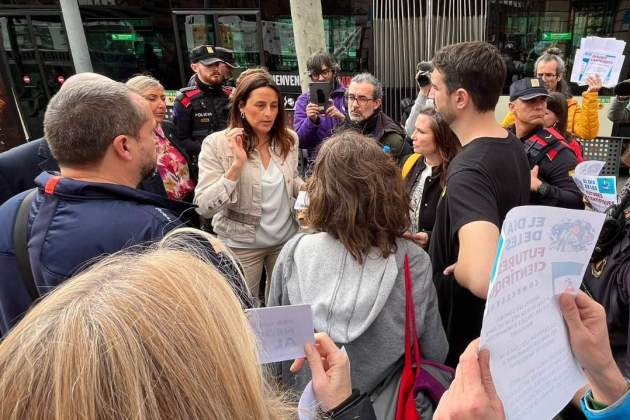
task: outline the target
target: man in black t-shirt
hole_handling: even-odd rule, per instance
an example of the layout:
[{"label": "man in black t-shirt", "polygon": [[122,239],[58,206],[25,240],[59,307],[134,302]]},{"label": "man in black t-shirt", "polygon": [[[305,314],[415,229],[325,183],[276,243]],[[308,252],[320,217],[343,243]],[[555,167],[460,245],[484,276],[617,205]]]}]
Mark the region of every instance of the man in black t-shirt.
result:
[{"label": "man in black t-shirt", "polygon": [[495,119],[494,110],[503,86],[506,71],[504,62],[495,47],[483,42],[468,42],[447,46],[440,50],[433,59],[432,94],[436,108],[444,117],[461,142],[463,149],[449,165],[446,186],[439,204],[429,252],[431,257],[441,316],[448,337],[450,348],[446,363],[454,367],[469,342],[479,336],[492,267],[503,220],[510,209],[528,203],[530,184],[530,171],[525,153],[519,140],[500,126]]}]

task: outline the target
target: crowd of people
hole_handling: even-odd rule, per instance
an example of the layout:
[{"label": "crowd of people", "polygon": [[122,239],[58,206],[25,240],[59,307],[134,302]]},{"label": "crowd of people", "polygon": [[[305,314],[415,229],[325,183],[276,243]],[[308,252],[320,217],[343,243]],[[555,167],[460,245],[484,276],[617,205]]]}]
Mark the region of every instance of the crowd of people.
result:
[{"label": "crowd of people", "polygon": [[[531,204],[577,209],[589,206],[569,174],[583,158],[579,142],[595,138],[599,127],[597,98],[602,80],[590,77],[581,107],[571,96],[562,59],[553,49],[539,57],[533,75],[510,84],[509,113],[500,124],[494,114],[506,77],[506,64],[496,48],[480,41],[448,45],[417,67],[418,95],[404,126],[383,112],[383,85],[370,73],[355,74],[346,88],[339,82],[340,67],[332,54],[317,51],[306,62],[310,81],[330,85],[325,103],[305,92],[297,100],[293,127],[288,126],[280,90],[265,68],[244,69],[230,86],[231,70],[239,68],[232,51],[204,44],[190,52],[192,78],[175,99],[172,120],[167,120],[164,87],[150,75],[137,75],[123,84],[90,72],[70,77],[48,104],[44,121],[45,137],[0,156],[18,173],[0,205],[0,369],[0,418],[283,419],[296,417],[295,401],[310,380],[323,414],[334,419],[393,418],[375,402],[385,380],[402,371],[410,315],[416,348],[423,357],[455,375],[440,401],[418,392],[415,401],[419,418],[456,419],[505,419],[489,370],[490,355],[477,344],[502,223],[511,208]],[[621,420],[630,416],[630,359],[628,283],[629,259],[622,254],[599,281],[616,280],[601,293],[560,296],[574,355],[585,371],[589,387],[576,395],[571,415]],[[278,362],[263,371],[244,308],[307,304],[312,308],[315,342],[305,346],[305,360]],[[630,118],[630,83],[621,82],[610,114]],[[294,206],[301,192],[307,195],[306,207],[299,216]],[[300,149],[307,149],[306,170],[299,173]],[[628,235],[623,219],[617,241]]]}]

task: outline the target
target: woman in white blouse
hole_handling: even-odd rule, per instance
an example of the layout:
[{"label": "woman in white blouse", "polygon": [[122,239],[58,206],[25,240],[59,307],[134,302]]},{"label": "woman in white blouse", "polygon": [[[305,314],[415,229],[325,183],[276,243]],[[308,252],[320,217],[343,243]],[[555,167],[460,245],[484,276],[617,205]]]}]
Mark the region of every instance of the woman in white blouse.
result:
[{"label": "woman in white blouse", "polygon": [[275,261],[284,243],[296,233],[298,228],[293,212],[293,204],[303,183],[298,174],[298,139],[296,133],[287,128],[281,95],[277,86],[269,74],[265,72],[256,72],[243,77],[233,94],[228,127],[225,131],[213,133],[204,140],[199,158],[199,179],[195,192],[195,202],[199,214],[212,219],[214,231],[230,248],[241,262],[248,285],[253,296],[260,296],[260,281],[264,265],[269,285]]}]

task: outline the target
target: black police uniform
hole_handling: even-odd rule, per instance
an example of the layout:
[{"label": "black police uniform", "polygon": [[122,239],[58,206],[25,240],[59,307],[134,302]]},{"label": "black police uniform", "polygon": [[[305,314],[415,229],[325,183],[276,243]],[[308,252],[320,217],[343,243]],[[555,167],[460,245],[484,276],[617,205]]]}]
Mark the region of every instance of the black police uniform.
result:
[{"label": "black police uniform", "polygon": [[570,174],[575,168],[578,162],[574,153],[565,143],[562,136],[555,129],[542,127],[537,129],[520,139],[523,143],[530,165],[530,169],[537,165],[539,169],[538,176],[543,183],[536,192],[532,192],[530,198],[531,204],[543,205],[575,209],[584,209],[584,203],[582,194]]},{"label": "black police uniform", "polygon": [[201,82],[195,74],[194,79],[194,85],[181,89],[176,97],[173,108],[174,138],[191,158],[192,165],[191,172],[196,180],[197,168],[197,158],[200,152],[202,143],[205,137],[214,132],[224,130],[227,126],[229,110],[229,97],[231,93],[231,88],[220,85],[209,85]]}]

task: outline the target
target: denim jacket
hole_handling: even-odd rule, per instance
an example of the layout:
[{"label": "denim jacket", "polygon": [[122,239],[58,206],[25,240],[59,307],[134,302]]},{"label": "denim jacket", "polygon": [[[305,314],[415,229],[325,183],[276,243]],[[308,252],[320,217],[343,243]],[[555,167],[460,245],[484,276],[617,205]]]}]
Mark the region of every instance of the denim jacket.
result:
[{"label": "denim jacket", "polygon": [[[256,227],[260,222],[262,211],[262,199],[261,160],[258,151],[252,152],[236,184],[226,179],[225,175],[232,165],[234,159],[225,130],[213,133],[204,139],[199,157],[199,178],[195,193],[194,203],[198,206],[197,212],[207,218],[213,217],[213,228],[220,237],[227,237],[235,241],[255,242]],[[299,176],[297,168],[298,158],[298,137],[294,131],[288,130],[294,139],[294,144],[286,158],[282,157],[279,150],[271,149],[271,158],[284,175],[285,188],[292,208],[299,191],[304,183]]]}]

